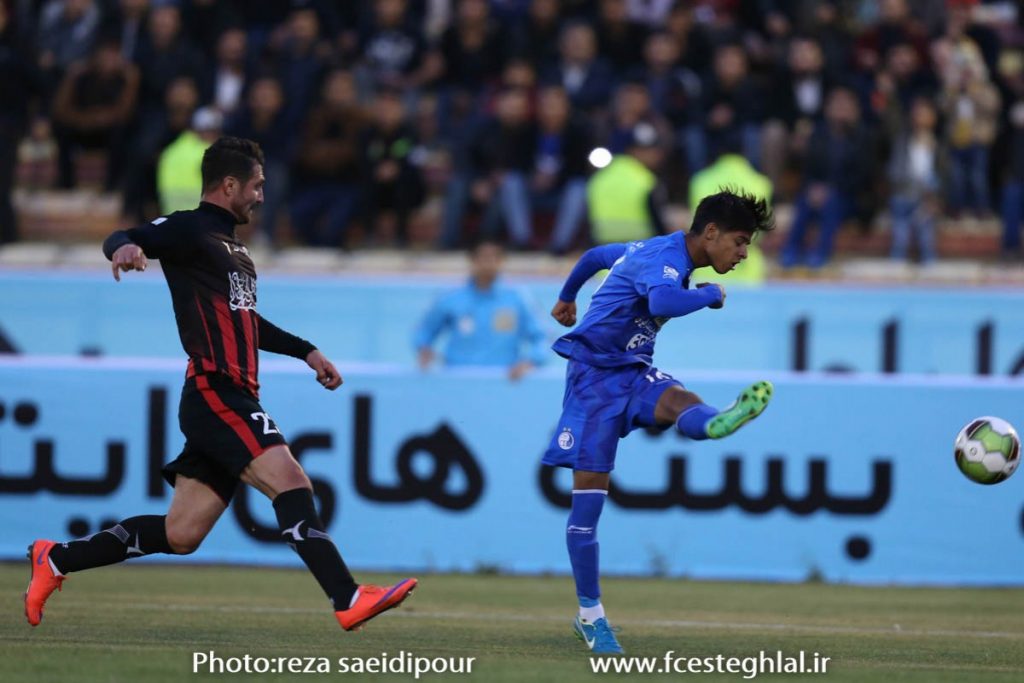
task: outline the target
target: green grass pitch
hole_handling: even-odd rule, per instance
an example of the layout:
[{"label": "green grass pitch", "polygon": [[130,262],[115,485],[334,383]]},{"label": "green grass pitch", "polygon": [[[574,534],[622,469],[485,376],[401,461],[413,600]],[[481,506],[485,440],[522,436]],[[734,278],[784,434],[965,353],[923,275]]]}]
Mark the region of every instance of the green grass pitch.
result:
[{"label": "green grass pitch", "polygon": [[[691,674],[599,675],[591,672],[585,647],[570,634],[575,597],[570,578],[438,575],[422,576],[419,590],[400,608],[382,616],[357,633],[342,632],[312,578],[299,570],[130,564],[73,575],[50,601],[43,624],[33,630],[23,618],[22,594],[27,580],[28,564],[1,564],[0,679],[3,683],[179,681],[193,680],[414,680],[412,675],[330,674],[192,674],[192,653],[213,651],[219,656],[369,657],[402,652],[431,657],[475,657],[472,675],[428,674],[419,680],[534,681],[641,680],[743,681],[742,675]],[[672,649],[676,656],[756,656],[759,651],[816,652],[831,658],[827,675],[768,676],[767,680],[923,682],[1024,681],[1024,589],[941,589],[726,583],[621,578],[604,580],[604,600],[628,655],[660,657]],[[361,579],[388,582],[397,577],[360,575]]]}]

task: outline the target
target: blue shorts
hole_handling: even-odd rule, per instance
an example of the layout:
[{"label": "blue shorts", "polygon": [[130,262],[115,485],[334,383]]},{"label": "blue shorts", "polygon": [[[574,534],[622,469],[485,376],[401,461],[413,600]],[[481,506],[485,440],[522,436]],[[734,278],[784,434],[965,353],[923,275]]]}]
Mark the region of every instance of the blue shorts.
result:
[{"label": "blue shorts", "polygon": [[663,393],[673,386],[684,387],[679,381],[653,367],[638,364],[624,367],[602,368],[571,360],[568,364],[562,415],[550,444],[542,459],[543,464],[595,472],[611,472],[614,466],[618,440],[638,428],[657,427],[654,414],[657,403]]}]

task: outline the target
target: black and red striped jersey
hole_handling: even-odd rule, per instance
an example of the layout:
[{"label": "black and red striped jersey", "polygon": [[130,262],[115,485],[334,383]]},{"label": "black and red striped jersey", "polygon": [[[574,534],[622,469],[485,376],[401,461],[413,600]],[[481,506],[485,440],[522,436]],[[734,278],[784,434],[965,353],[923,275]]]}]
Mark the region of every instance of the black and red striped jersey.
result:
[{"label": "black and red striped jersey", "polygon": [[284,331],[265,320],[257,312],[257,274],[248,250],[235,233],[236,220],[232,212],[210,203],[202,202],[197,209],[176,212],[140,227],[115,232],[104,242],[104,252],[109,260],[122,245],[133,243],[142,248],[147,258],[159,260],[170,291],[181,343],[189,359],[187,376],[216,373],[227,376],[238,386],[258,397],[258,349],[304,358],[316,347],[308,342]]}]

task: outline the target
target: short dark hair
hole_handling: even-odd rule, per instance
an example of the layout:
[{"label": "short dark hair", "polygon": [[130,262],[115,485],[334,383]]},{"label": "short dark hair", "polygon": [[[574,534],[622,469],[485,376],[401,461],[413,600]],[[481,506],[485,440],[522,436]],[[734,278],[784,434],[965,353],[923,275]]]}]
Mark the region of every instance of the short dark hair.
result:
[{"label": "short dark hair", "polygon": [[748,233],[753,237],[755,233],[772,231],[775,226],[774,217],[767,201],[735,188],[720,188],[720,192],[703,198],[696,208],[690,230],[694,234],[701,234],[708,223],[715,223],[723,232],[740,231]]},{"label": "short dark hair", "polygon": [[203,192],[211,191],[226,177],[234,177],[245,183],[254,175],[255,165],[264,166],[264,155],[259,145],[254,141],[237,137],[221,136],[204,153],[201,165]]},{"label": "short dark hair", "polygon": [[506,247],[498,240],[489,236],[482,236],[472,242],[467,248],[467,252],[470,258],[475,258],[483,247],[494,247],[504,253]]}]

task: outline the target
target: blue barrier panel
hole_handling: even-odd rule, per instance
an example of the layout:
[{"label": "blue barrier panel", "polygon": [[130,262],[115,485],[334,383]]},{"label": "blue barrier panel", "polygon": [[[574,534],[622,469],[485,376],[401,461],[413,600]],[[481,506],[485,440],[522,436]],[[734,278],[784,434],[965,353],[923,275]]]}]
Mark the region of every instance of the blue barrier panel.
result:
[{"label": "blue barrier panel", "polygon": [[[732,290],[725,311],[705,311],[668,323],[659,335],[656,362],[667,367],[715,370],[791,370],[1016,375],[1024,370],[1024,291],[977,289],[844,288],[829,284]],[[0,334],[22,352],[34,354],[89,354],[182,358],[167,289],[156,267],[145,273],[129,273],[119,285],[104,271],[91,275],[0,273]],[[260,279],[259,309],[268,319],[317,343],[333,358],[356,362],[412,364],[411,332],[436,296],[462,283],[462,278],[294,278],[271,276]],[[561,286],[554,280],[525,280],[514,283],[524,291],[553,341],[561,330],[547,315]],[[581,311],[587,302],[592,286],[581,294]],[[699,347],[717,349],[715,354],[699,353]]]},{"label": "blue barrier panel", "polygon": [[[656,437],[637,431],[621,444],[611,500],[601,521],[602,565],[607,572],[717,578],[797,580],[818,576],[830,581],[1024,585],[1024,477],[987,488],[967,481],[954,466],[951,448],[957,430],[976,415],[995,414],[1024,426],[1024,383],[1010,380],[863,377],[858,379],[776,373],[776,398],[762,418],[722,442],[689,442],[671,432]],[[365,569],[567,571],[564,537],[568,472],[542,470],[537,463],[558,418],[563,385],[557,367],[514,384],[486,372],[420,374],[392,368],[345,367],[346,383],[337,393],[324,392],[302,364],[285,359],[264,363],[263,406],[275,419],[313,480],[331,534],[353,566]],[[176,455],[183,442],[175,421],[182,365],[171,361],[32,359],[0,360],[0,557],[17,558],[33,537],[65,538],[89,533],[120,517],[164,512],[172,492],[158,479],[159,464]],[[297,559],[280,543],[270,504],[252,491],[237,499],[201,549],[186,561],[297,564]],[[725,405],[753,374],[677,373],[711,404]]]}]

